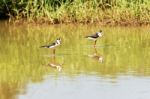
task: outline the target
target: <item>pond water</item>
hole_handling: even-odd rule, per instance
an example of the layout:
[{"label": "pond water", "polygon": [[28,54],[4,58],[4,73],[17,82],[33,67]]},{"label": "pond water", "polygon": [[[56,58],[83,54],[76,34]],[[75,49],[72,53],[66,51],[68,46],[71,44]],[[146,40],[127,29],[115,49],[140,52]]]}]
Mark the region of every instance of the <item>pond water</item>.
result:
[{"label": "pond water", "polygon": [[[79,24],[65,25],[19,25],[7,24],[7,22],[0,22],[0,66],[0,99],[101,99],[148,99],[150,96],[150,31],[149,27],[102,27],[98,25],[83,25]],[[85,36],[92,34],[101,29],[103,30],[103,37],[97,40],[96,48],[93,46],[94,42],[89,40],[85,39]],[[54,54],[52,49],[41,48],[40,46],[44,45],[49,44],[56,40],[57,38],[61,38],[61,45],[57,47]]]}]

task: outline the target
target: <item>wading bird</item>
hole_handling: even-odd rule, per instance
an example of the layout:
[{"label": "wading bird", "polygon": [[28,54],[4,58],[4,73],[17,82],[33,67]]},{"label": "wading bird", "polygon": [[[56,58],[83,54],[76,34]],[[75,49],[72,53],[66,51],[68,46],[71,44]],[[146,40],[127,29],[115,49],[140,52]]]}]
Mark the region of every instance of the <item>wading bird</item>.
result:
[{"label": "wading bird", "polygon": [[95,33],[95,34],[88,36],[84,37],[86,38],[94,41],[94,46],[95,48],[96,44],[98,38],[103,36],[102,31],[101,29],[100,31]]},{"label": "wading bird", "polygon": [[46,48],[53,49],[53,54],[55,54],[55,48],[61,44],[61,39],[59,38],[57,39],[56,40],[56,41],[48,45],[41,46],[41,47]]}]

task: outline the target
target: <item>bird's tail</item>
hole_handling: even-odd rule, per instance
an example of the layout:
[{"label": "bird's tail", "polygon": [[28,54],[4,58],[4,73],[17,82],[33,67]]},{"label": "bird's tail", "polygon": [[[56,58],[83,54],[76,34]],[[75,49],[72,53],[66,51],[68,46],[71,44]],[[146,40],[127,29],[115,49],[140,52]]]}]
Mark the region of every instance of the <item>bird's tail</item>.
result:
[{"label": "bird's tail", "polygon": [[44,45],[45,46],[40,46],[40,48],[48,48],[48,46]]},{"label": "bird's tail", "polygon": [[88,38],[90,36],[86,36],[83,38]]}]

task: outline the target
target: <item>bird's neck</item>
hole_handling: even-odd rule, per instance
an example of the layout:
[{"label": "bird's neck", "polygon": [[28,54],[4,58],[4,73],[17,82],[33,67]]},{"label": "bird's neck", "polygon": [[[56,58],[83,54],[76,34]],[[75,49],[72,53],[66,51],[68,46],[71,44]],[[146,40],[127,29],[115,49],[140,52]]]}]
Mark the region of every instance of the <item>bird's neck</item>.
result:
[{"label": "bird's neck", "polygon": [[56,44],[60,44],[60,40],[59,42],[57,39]]}]

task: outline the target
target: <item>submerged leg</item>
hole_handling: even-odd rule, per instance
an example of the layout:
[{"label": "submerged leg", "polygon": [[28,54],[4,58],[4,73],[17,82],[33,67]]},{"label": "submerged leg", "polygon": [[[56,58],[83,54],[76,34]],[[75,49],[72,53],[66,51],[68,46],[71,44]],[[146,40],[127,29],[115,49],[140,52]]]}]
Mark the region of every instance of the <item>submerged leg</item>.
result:
[{"label": "submerged leg", "polygon": [[97,40],[95,40],[94,45],[95,48],[96,44]]},{"label": "submerged leg", "polygon": [[55,56],[55,49],[53,49],[53,53]]},{"label": "submerged leg", "polygon": [[94,46],[94,51],[97,56],[97,50]]}]

